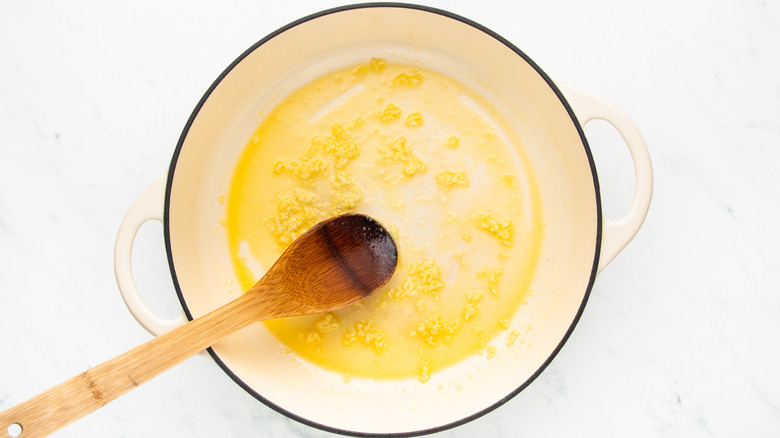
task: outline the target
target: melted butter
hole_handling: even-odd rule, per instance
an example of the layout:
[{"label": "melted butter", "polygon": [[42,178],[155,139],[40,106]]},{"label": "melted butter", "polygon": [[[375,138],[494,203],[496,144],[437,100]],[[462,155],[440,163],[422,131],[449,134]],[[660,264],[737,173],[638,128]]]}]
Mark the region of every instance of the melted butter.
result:
[{"label": "melted butter", "polygon": [[290,352],[315,364],[350,377],[390,379],[414,377],[425,383],[434,372],[478,353],[489,360],[498,353],[491,341],[501,332],[508,332],[507,349],[516,343],[520,332],[508,322],[529,294],[528,288],[536,266],[542,233],[540,200],[532,171],[526,166],[520,143],[509,135],[499,114],[482,97],[447,76],[415,66],[393,64],[378,60],[323,76],[293,93],[260,121],[237,164],[226,199],[225,227],[237,279],[245,290],[252,286],[292,241],[318,221],[352,210],[374,216],[391,232],[399,248],[399,267],[389,283],[363,302],[333,313],[267,321],[268,328]]}]

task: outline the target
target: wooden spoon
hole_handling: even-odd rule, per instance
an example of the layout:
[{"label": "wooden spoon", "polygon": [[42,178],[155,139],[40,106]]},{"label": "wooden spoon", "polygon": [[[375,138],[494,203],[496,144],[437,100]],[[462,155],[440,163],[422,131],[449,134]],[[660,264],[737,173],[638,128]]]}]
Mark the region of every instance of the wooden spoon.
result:
[{"label": "wooden spoon", "polygon": [[365,298],[388,281],[397,265],[397,249],[390,235],[379,223],[364,215],[346,214],[321,222],[294,241],[262,279],[249,290],[233,301],[205,315],[155,338],[123,354],[74,377],[0,414],[0,436],[33,438],[47,435],[94,411],[120,396],[215,343],[224,337],[253,323],[266,319],[324,312],[338,309]]}]

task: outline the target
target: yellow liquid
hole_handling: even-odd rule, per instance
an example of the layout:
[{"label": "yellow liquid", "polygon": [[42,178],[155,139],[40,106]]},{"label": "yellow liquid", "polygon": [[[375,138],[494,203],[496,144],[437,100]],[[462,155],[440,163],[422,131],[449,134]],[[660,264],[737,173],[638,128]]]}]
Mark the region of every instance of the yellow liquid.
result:
[{"label": "yellow liquid", "polygon": [[503,348],[515,343],[519,330],[510,321],[518,306],[524,303],[539,255],[542,227],[538,187],[517,140],[508,134],[500,115],[478,94],[443,74],[413,66],[387,63],[377,58],[368,63],[335,72],[314,80],[290,95],[260,121],[239,160],[228,193],[224,224],[236,273],[244,291],[253,285],[293,239],[319,221],[351,210],[373,216],[391,232],[399,249],[399,267],[390,282],[363,302],[329,314],[280,319],[266,322],[269,329],[292,354],[345,376],[390,379],[415,377],[424,383],[434,372],[478,353],[489,361],[500,346],[493,341],[501,331],[509,331]]}]

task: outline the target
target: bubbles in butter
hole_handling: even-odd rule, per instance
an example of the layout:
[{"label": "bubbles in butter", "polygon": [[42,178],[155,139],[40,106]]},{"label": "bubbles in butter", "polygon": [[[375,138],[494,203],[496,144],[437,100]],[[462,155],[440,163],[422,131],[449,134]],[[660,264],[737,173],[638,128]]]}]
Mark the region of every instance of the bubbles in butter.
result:
[{"label": "bubbles in butter", "polygon": [[448,76],[419,66],[403,65],[377,59],[325,75],[291,94],[261,119],[239,159],[226,196],[225,229],[237,278],[244,289],[251,287],[292,241],[316,223],[331,216],[354,211],[373,216],[390,231],[399,248],[399,269],[387,285],[363,302],[333,313],[267,321],[267,326],[292,355],[343,375],[345,382],[360,377],[382,379],[416,378],[424,383],[438,371],[475,354],[492,361],[503,349],[516,348],[523,321],[512,320],[515,312],[532,292],[528,289],[536,267],[542,235],[541,207],[532,170],[527,166],[522,146],[498,113],[483,97]]}]

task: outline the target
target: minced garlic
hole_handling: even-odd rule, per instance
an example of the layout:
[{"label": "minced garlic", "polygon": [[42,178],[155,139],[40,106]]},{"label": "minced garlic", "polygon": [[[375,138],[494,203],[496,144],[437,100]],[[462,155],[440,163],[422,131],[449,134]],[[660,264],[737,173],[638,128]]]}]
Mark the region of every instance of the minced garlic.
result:
[{"label": "minced garlic", "polygon": [[343,141],[347,140],[347,136],[346,132],[341,124],[337,123],[336,123],[331,126],[331,132],[334,140],[337,141]]},{"label": "minced garlic", "polygon": [[353,73],[357,76],[361,76],[366,74],[369,72],[369,68],[376,73],[382,72],[384,69],[386,64],[385,60],[377,58],[373,58],[368,64],[361,64],[356,67]]},{"label": "minced garlic", "polygon": [[401,73],[394,78],[392,83],[396,86],[407,87],[415,86],[419,85],[423,82],[424,76],[420,73],[406,74],[408,73]]},{"label": "minced garlic", "polygon": [[431,373],[431,367],[429,362],[423,362],[420,367],[417,378],[421,383],[425,383],[430,379]]},{"label": "minced garlic", "polygon": [[356,208],[363,198],[363,192],[359,187],[353,186],[347,189],[335,193],[331,196],[330,205],[330,213],[335,216],[352,211]]},{"label": "minced garlic", "polygon": [[426,258],[413,264],[407,277],[400,286],[389,290],[387,296],[396,301],[403,301],[410,297],[429,296],[435,298],[439,297],[439,292],[444,286],[441,276],[441,270],[434,260]]},{"label": "minced garlic", "polygon": [[378,73],[383,71],[386,65],[386,61],[383,59],[377,58],[375,58],[370,61],[371,68]]},{"label": "minced garlic", "polygon": [[446,170],[435,175],[435,178],[439,186],[444,189],[447,190],[451,189],[455,187],[469,187],[469,181],[466,175],[466,170],[456,171]]},{"label": "minced garlic", "polygon": [[511,219],[507,219],[500,221],[490,213],[482,211],[480,211],[474,214],[474,221],[478,228],[496,236],[499,240],[501,244],[508,247],[512,247],[512,223]]},{"label": "minced garlic", "polygon": [[343,141],[341,142],[330,142],[326,144],[326,152],[333,155],[336,159],[335,164],[336,169],[342,169],[352,160],[356,158],[359,154],[358,144],[353,141]]},{"label": "minced garlic", "polygon": [[416,127],[420,127],[423,123],[423,117],[421,113],[417,112],[413,113],[410,113],[407,118],[405,122],[406,126]]},{"label": "minced garlic", "polygon": [[325,175],[327,172],[327,167],[321,159],[314,159],[297,163],[299,162],[294,161],[284,167],[293,172],[300,181],[307,183],[311,183],[318,177]]},{"label": "minced garlic", "polygon": [[382,122],[389,123],[395,121],[399,119],[401,115],[401,109],[391,103],[389,103],[386,108],[378,113],[379,118]]},{"label": "minced garlic", "polygon": [[420,323],[417,327],[410,335],[419,338],[429,346],[434,347],[441,342],[448,344],[452,342],[452,336],[457,332],[460,327],[460,320],[448,321],[443,320],[440,315],[436,314]]},{"label": "minced garlic", "polygon": [[366,346],[373,348],[374,351],[381,352],[387,344],[384,333],[375,327],[373,321],[358,321],[353,327],[349,327],[344,333],[343,338],[343,343],[345,347],[351,347],[357,343],[361,343]]},{"label": "minced garlic", "polygon": [[379,156],[378,161],[385,164],[401,163],[403,174],[408,177],[425,172],[427,167],[417,156],[412,149],[410,144],[406,137],[399,137],[386,146],[379,150]]},{"label": "minced garlic", "polygon": [[467,304],[464,308],[463,312],[463,316],[462,316],[464,320],[468,321],[477,316],[478,316],[478,312],[476,306],[473,304]]},{"label": "minced garlic", "polygon": [[323,333],[328,333],[332,332],[336,330],[340,327],[339,321],[335,315],[331,313],[327,313],[315,324],[318,330]]},{"label": "minced garlic", "polygon": [[504,184],[510,187],[515,187],[517,184],[514,174],[508,173],[503,175],[502,175],[501,179]]},{"label": "minced garlic", "polygon": [[512,330],[509,334],[507,340],[507,346],[510,347],[514,345],[518,338],[520,334],[521,333],[517,330]]},{"label": "minced garlic", "polygon": [[305,231],[316,223],[321,216],[314,204],[315,198],[313,194],[302,189],[298,189],[287,195],[280,196],[277,203],[277,214],[272,217],[267,219],[266,222],[277,243],[280,248],[286,248],[293,241]]},{"label": "minced garlic", "polygon": [[322,343],[322,337],[320,333],[315,331],[310,331],[306,336],[307,350],[312,354],[316,356],[320,356],[322,349],[321,350]]}]

